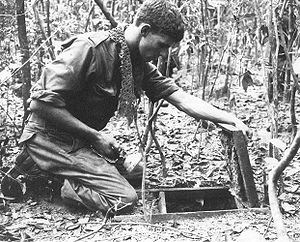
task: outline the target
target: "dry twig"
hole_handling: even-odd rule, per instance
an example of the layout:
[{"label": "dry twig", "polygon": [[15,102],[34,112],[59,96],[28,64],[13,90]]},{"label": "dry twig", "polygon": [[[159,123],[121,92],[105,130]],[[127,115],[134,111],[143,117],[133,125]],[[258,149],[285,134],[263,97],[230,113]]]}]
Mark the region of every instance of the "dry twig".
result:
[{"label": "dry twig", "polygon": [[55,55],[53,47],[51,43],[51,38],[48,38],[50,37],[46,35],[44,24],[45,25],[44,21],[40,16],[38,10],[38,4],[39,0],[34,0],[32,3],[32,7],[36,20],[37,23],[39,27],[44,40],[45,40],[48,47],[49,54],[52,60],[56,59],[55,58]]},{"label": "dry twig", "polygon": [[90,23],[90,18],[93,13],[93,12],[95,8],[95,4],[93,4],[89,11],[85,26],[85,33],[87,31],[89,23]]},{"label": "dry twig", "polygon": [[107,221],[113,217],[117,212],[133,204],[129,203],[126,203],[122,206],[120,207],[119,205],[123,203],[120,201],[119,200],[116,204],[109,208],[101,224],[100,228],[97,229],[87,234],[82,236],[75,240],[73,241],[75,242],[79,241],[97,233],[106,225]]},{"label": "dry twig", "polygon": [[[184,237],[195,240],[200,241],[202,241],[204,238],[199,235],[199,234],[189,231],[181,229],[171,227],[157,224],[146,223],[134,222],[112,222],[108,224],[105,225],[118,226],[123,225],[142,226],[146,226],[154,228],[160,228],[158,229],[168,230],[173,232]],[[88,222],[85,224],[94,224],[93,222]],[[98,231],[105,226],[101,227]],[[93,233],[94,235],[94,231],[90,233]],[[95,222],[95,224],[98,224],[98,223]],[[207,231],[204,232],[208,233]]]},{"label": "dry twig", "polygon": [[95,3],[98,5],[105,16],[109,21],[110,23],[113,28],[116,27],[117,27],[118,23],[116,21],[107,9],[104,4],[102,0],[95,0]]}]

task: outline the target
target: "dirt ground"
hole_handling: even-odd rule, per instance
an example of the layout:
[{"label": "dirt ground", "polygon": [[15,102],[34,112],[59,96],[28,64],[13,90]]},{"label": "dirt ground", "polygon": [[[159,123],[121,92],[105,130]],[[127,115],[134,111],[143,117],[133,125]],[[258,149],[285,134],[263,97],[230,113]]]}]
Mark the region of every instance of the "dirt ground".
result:
[{"label": "dirt ground", "polygon": [[[239,236],[245,231],[254,230],[261,234],[267,241],[275,241],[277,237],[268,207],[264,202],[265,184],[264,175],[269,168],[265,158],[269,136],[268,127],[268,114],[264,99],[262,86],[252,86],[245,93],[239,86],[230,94],[236,96],[236,105],[230,110],[248,122],[250,127],[253,131],[253,137],[249,140],[248,149],[257,189],[261,204],[261,208],[254,210],[234,210],[218,212],[204,212],[200,215],[191,214],[190,218],[181,216],[173,217],[169,220],[151,223],[142,219],[142,209],[136,209],[135,217],[129,216],[116,217],[112,220],[103,224],[104,218],[103,214],[89,212],[85,210],[68,207],[62,204],[59,198],[44,190],[43,197],[36,194],[28,195],[23,201],[18,203],[7,201],[0,203],[0,241],[161,241],[202,241],[221,242],[238,241]],[[157,123],[157,135],[167,158],[168,178],[162,178],[161,169],[157,162],[159,155],[157,151],[152,151],[148,166],[147,187],[192,187],[228,185],[229,179],[225,168],[226,164],[223,159],[216,129],[197,130],[197,122],[169,106],[161,110]],[[290,237],[296,241],[300,241],[300,186],[299,182],[300,174],[299,158],[296,158],[285,172],[284,179],[284,192],[280,197],[282,202],[285,221]],[[116,121],[108,128],[119,141],[131,144],[125,147],[128,152],[132,151],[137,143],[134,133],[129,129],[125,128],[124,122]],[[280,128],[282,132],[281,139],[285,142],[289,140],[288,123],[288,110],[283,105],[280,109]],[[215,100],[215,104],[222,108],[229,109],[222,100]],[[255,241],[249,235],[247,241]],[[141,199],[138,206],[141,207]],[[155,208],[151,212],[156,213]]]},{"label": "dirt ground", "polygon": [[[152,220],[154,223],[145,222],[143,215],[136,216],[130,215],[117,216],[103,226],[104,219],[102,215],[84,210],[71,208],[62,204],[60,200],[56,200],[52,202],[47,202],[45,198],[41,199],[36,198],[33,200],[28,200],[24,203],[11,203],[7,212],[2,213],[1,218],[0,237],[2,241],[150,241],[217,241],[221,242],[236,241],[243,231],[257,231],[268,241],[275,241],[277,237],[269,210],[268,209],[246,210],[232,210],[196,213],[188,213],[189,217],[181,215],[174,217],[170,217],[163,221],[156,219],[154,214]],[[292,215],[286,214],[285,221],[289,235],[296,241],[300,241],[300,232],[299,215]],[[245,241],[256,241],[250,239]]]},{"label": "dirt ground", "polygon": [[[44,201],[35,202],[29,201],[24,204],[16,204],[11,205],[11,211],[2,216],[2,220],[14,220],[1,231],[3,236],[6,234],[7,241],[18,240],[23,237],[25,241],[130,241],[220,241],[236,241],[242,231],[251,229],[257,231],[261,234],[269,241],[275,241],[276,235],[270,214],[267,210],[255,211],[244,211],[215,213],[198,215],[201,218],[178,218],[153,224],[144,222],[141,218],[132,217],[124,218],[126,216],[116,217],[104,227],[92,235],[91,232],[96,231],[102,226],[103,218],[100,214],[93,214],[86,211],[74,211],[63,206],[57,202],[50,204]],[[295,216],[289,216],[285,220],[290,235],[298,242],[300,238],[300,232],[299,217]],[[90,237],[83,237],[90,234]],[[2,224],[6,221],[1,221]]]}]

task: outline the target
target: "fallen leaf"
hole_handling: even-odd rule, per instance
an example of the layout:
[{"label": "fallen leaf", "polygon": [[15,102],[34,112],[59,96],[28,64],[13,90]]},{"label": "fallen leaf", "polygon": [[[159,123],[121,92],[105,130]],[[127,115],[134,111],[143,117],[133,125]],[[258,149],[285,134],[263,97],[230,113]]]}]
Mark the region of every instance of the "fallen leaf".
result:
[{"label": "fallen leaf", "polygon": [[66,225],[65,229],[68,230],[73,230],[77,229],[80,225],[79,223],[73,224],[74,223],[70,223]]},{"label": "fallen leaf", "polygon": [[287,146],[286,145],[282,140],[278,139],[271,139],[270,142],[272,144],[276,147],[282,151],[283,151],[285,150]]},{"label": "fallen leaf", "polygon": [[296,212],[296,208],[295,206],[290,204],[286,202],[283,202],[281,205],[282,208],[285,212],[294,214]]},{"label": "fallen leaf", "polygon": [[244,224],[238,224],[234,226],[232,230],[234,233],[240,233],[245,229],[246,225]]},{"label": "fallen leaf", "polygon": [[79,224],[84,224],[88,223],[90,218],[88,217],[82,217],[84,218],[79,218],[78,221]]},{"label": "fallen leaf", "polygon": [[247,229],[249,230],[245,230],[242,232],[237,240],[239,242],[244,242],[248,241],[255,242],[264,242],[266,241],[263,236],[264,235],[262,235],[256,231],[251,229]]},{"label": "fallen leaf", "polygon": [[270,157],[265,157],[264,159],[266,166],[266,171],[268,172],[270,171],[277,166],[279,162],[276,158]]}]

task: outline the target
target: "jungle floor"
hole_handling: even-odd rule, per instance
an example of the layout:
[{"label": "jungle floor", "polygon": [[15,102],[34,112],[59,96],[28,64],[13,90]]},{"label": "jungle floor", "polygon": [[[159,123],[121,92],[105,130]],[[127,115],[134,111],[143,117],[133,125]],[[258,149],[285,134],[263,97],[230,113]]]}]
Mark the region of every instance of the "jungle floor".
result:
[{"label": "jungle floor", "polygon": [[[263,93],[264,89],[261,85],[248,87],[247,93],[237,85],[231,90],[231,97],[235,96],[235,103],[229,104],[224,97],[212,102],[219,107],[235,113],[239,117],[246,121],[254,134],[248,143],[248,149],[256,186],[261,205],[257,210],[239,209],[227,211],[204,213],[200,216],[178,217],[155,223],[150,223],[143,220],[142,200],[140,199],[133,216],[118,216],[104,223],[105,217],[99,213],[93,213],[83,209],[73,208],[62,204],[60,198],[48,189],[33,193],[29,192],[21,202],[3,201],[0,205],[0,241],[208,241],[214,242],[237,241],[255,241],[253,230],[258,232],[268,241],[276,241],[277,235],[268,206],[265,202],[265,175],[273,164],[274,160],[266,158],[270,134],[269,130],[268,110]],[[226,163],[219,137],[219,129],[212,125],[205,129],[197,128],[198,124],[195,120],[180,112],[170,105],[160,109],[156,124],[156,134],[166,158],[167,176],[163,178],[160,162],[160,156],[154,144],[148,159],[146,184],[147,188],[178,187],[194,188],[224,186],[229,186],[230,181],[226,167]],[[283,192],[280,197],[285,222],[290,238],[300,242],[300,161],[297,156],[292,163],[286,170],[282,179],[283,187]],[[134,152],[138,144],[136,132],[134,127],[128,128],[124,120],[115,119],[107,128],[116,138],[128,153]],[[285,144],[290,140],[288,104],[280,104],[279,121],[280,138]],[[148,195],[147,199],[147,214],[157,214],[157,199]],[[12,166],[13,154],[17,153],[17,148],[13,147],[6,154],[4,166]],[[139,126],[144,122],[146,105],[141,103]],[[184,212],[189,211],[184,205],[177,212]],[[248,232],[244,240],[242,234]],[[195,95],[202,95],[195,91]],[[298,114],[300,107],[296,108]]]}]

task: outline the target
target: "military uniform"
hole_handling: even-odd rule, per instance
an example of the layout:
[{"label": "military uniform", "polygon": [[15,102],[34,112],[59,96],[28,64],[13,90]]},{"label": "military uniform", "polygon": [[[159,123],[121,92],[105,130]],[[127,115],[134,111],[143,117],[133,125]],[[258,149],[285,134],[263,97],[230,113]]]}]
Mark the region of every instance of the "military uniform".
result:
[{"label": "military uniform", "polygon": [[[100,131],[104,128],[117,109],[121,85],[120,62],[118,54],[119,48],[118,44],[112,40],[107,32],[97,32],[80,35],[69,40],[63,44],[63,50],[56,60],[45,66],[41,77],[32,90],[31,100],[38,100],[56,107],[65,108],[75,117],[90,127]],[[61,195],[63,199],[79,202],[91,210],[97,210],[106,211],[120,199],[125,203],[134,203],[137,198],[135,191],[125,178],[121,175],[116,167],[94,151],[90,144],[82,138],[64,131],[54,123],[44,120],[35,113],[31,113],[28,119],[22,135],[20,141],[29,157],[43,171],[63,178],[63,185],[61,189]],[[156,101],[169,95],[178,90],[178,86],[174,84],[172,79],[166,78],[159,73],[154,65],[137,60],[132,60],[133,75],[135,84],[135,93],[138,98],[143,90],[152,101]]]}]

